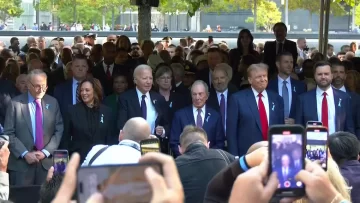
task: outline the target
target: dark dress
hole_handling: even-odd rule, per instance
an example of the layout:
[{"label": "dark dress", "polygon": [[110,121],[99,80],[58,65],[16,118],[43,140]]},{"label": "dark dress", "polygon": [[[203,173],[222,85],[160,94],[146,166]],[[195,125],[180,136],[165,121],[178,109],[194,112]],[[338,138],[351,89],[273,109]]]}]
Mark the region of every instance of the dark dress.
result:
[{"label": "dark dress", "polygon": [[90,108],[82,102],[73,106],[68,109],[68,114],[65,118],[64,128],[64,132],[60,146],[60,149],[67,149],[70,154],[77,152],[81,155],[81,163],[84,159],[93,146],[100,144],[115,144],[117,141],[117,136],[114,132],[114,124],[113,115],[110,108],[104,105],[100,105],[99,108]]}]

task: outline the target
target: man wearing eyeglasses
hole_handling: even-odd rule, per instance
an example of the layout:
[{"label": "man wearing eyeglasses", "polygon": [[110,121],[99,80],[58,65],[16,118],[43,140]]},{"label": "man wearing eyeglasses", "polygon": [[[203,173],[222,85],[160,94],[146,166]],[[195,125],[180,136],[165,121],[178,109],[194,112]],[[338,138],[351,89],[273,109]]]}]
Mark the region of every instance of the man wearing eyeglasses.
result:
[{"label": "man wearing eyeglasses", "polygon": [[58,148],[63,132],[63,123],[58,103],[56,99],[50,96],[45,94],[47,89],[47,76],[41,69],[36,69],[29,72],[27,79],[27,83],[28,91],[18,96],[13,98],[7,109],[4,127],[4,135],[9,136],[10,146],[9,144],[10,154],[8,167],[10,178],[10,185],[22,186],[29,185],[41,185],[44,181],[46,177],[48,169],[52,166],[51,154]]}]

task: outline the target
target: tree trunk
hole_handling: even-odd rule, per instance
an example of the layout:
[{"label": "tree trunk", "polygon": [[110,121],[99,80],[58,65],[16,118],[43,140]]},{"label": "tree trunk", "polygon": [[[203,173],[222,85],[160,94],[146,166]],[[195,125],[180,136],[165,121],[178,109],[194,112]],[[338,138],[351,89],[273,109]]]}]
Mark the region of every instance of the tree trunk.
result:
[{"label": "tree trunk", "polygon": [[142,6],[138,6],[138,42],[140,43],[144,40],[151,40],[151,7],[147,5],[140,5]]}]

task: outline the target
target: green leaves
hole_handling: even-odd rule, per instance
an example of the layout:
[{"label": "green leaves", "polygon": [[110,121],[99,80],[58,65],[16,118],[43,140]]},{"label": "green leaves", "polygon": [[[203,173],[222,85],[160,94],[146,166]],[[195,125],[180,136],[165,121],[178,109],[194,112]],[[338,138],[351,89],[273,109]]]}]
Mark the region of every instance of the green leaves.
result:
[{"label": "green leaves", "polygon": [[[275,2],[264,0],[263,1],[259,1],[257,4],[257,27],[259,28],[263,27],[266,31],[271,32],[272,28],[274,24],[281,21],[281,13],[278,8]],[[254,21],[254,17],[249,17],[244,21],[248,23],[253,23]],[[253,8],[253,12],[254,14],[254,10]]]},{"label": "green leaves", "polygon": [[22,8],[21,10],[21,0],[0,0],[0,20],[4,22],[11,17],[18,17],[24,12]]}]

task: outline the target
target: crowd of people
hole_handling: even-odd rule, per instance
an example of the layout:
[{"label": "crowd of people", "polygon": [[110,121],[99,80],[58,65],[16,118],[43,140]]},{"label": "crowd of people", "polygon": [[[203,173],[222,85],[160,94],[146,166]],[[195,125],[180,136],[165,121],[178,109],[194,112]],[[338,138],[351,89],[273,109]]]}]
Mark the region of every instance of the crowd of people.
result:
[{"label": "crowd of people", "polygon": [[[96,44],[96,35],[75,36],[73,46],[65,45],[63,38],[54,38],[48,46],[43,37],[30,37],[22,48],[15,36],[10,41],[10,47],[0,47],[0,123],[3,128],[3,138],[9,141],[10,158],[7,167],[11,186],[41,185],[53,168],[52,155],[56,149],[68,150],[75,157],[68,165],[79,166],[134,163],[147,157],[141,157],[139,142],[152,136],[160,140],[161,152],[174,157],[177,168],[170,173],[178,173],[184,188],[186,202],[202,202],[211,190],[211,182],[226,168],[237,162],[236,177],[230,181],[232,186],[238,174],[245,172],[234,184],[234,189],[246,191],[244,184],[249,183],[255,170],[265,170],[263,166],[255,167],[263,161],[265,166],[267,159],[245,159],[254,144],[268,140],[268,130],[272,125],[283,124],[287,125],[298,124],[305,126],[308,121],[321,121],[332,134],[342,131],[360,137],[360,115],[359,76],[360,66],[355,45],[344,45],[337,55],[330,44],[327,57],[306,45],[306,39],[299,39],[297,43],[286,39],[287,29],[285,23],[275,23],[273,29],[276,40],[256,45],[250,30],[240,30],[237,48],[229,50],[226,42],[194,40],[190,37],[181,39],[178,46],[173,44],[171,36],[159,41],[144,40],[140,43],[131,43],[127,36],[109,35],[105,44]],[[279,161],[295,167],[299,151],[294,142],[283,145],[289,153],[285,156],[277,157]],[[349,198],[337,188],[327,198],[336,202]],[[253,202],[266,202],[267,197],[241,196],[234,195]],[[225,186],[216,192],[224,192],[226,201],[237,197],[230,197],[231,187]],[[345,158],[353,161],[354,157],[343,157],[335,161],[341,166]],[[306,172],[299,169],[301,174],[311,173],[315,166],[311,164]],[[169,166],[173,164],[166,155],[153,155],[159,159],[165,156]],[[269,183],[276,184],[277,179],[271,176]],[[306,186],[315,180],[302,180]],[[203,171],[198,182],[193,180]],[[353,201],[357,196],[351,192]],[[182,191],[176,191],[181,197]]]}]

